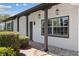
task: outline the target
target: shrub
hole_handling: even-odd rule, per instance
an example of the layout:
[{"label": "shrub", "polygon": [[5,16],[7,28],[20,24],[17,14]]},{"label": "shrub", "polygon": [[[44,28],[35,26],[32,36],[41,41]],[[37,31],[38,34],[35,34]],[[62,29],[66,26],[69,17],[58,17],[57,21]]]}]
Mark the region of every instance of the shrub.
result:
[{"label": "shrub", "polygon": [[20,48],[26,48],[29,44],[29,38],[26,36],[19,36]]},{"label": "shrub", "polygon": [[5,31],[4,32],[0,32],[0,47],[10,47],[14,48],[18,53],[19,51],[19,40],[18,42],[19,38],[19,33],[15,32],[11,32]]},{"label": "shrub", "polygon": [[0,56],[16,56],[17,55],[15,51],[13,51],[15,50],[10,47],[5,48],[7,47],[0,47]]}]

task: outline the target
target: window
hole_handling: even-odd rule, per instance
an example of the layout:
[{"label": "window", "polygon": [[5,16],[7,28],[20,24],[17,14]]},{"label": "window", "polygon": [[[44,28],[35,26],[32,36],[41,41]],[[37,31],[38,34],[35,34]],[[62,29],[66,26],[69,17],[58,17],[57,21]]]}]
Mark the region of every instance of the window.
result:
[{"label": "window", "polygon": [[7,29],[8,31],[12,31],[12,23],[7,23]]},{"label": "window", "polygon": [[42,20],[41,23],[41,34],[44,34],[44,20]]},{"label": "window", "polygon": [[[67,16],[61,16],[63,17],[59,17],[53,18],[48,20],[48,35],[56,36],[67,37],[69,36],[69,29],[68,31],[69,27],[69,17]],[[41,24],[42,22],[42,28],[41,31],[42,29],[41,33],[44,34],[44,20],[42,20]]]},{"label": "window", "polygon": [[[51,35],[52,33],[52,20],[48,20],[48,34]],[[44,34],[44,20],[41,21],[42,27],[41,25],[42,29],[41,27],[41,33]]]},{"label": "window", "polygon": [[63,16],[65,17],[59,17],[52,19],[53,21],[53,35],[58,36],[67,36],[68,38],[68,20],[69,20],[68,16]]},{"label": "window", "polygon": [[51,35],[52,33],[52,20],[48,20],[48,34]]}]

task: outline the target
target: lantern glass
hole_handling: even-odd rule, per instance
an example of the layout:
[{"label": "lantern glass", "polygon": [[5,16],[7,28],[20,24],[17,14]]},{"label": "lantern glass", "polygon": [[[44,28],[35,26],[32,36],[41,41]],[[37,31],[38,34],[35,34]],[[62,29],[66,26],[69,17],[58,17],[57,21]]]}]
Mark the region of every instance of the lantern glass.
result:
[{"label": "lantern glass", "polygon": [[39,14],[38,14],[38,15],[39,20],[41,15]]}]

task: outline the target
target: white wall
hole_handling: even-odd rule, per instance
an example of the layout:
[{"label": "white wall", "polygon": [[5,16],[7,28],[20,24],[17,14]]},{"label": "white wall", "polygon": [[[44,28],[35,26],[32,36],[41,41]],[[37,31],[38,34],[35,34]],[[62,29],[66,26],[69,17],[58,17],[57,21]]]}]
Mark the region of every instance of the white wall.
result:
[{"label": "white wall", "polygon": [[3,23],[0,23],[0,30],[4,30],[5,24],[5,22],[1,22]]},{"label": "white wall", "polygon": [[[49,15],[48,18],[51,18],[60,16],[64,16],[69,15],[69,38],[65,38],[55,37],[50,37],[49,35],[48,40],[48,44],[53,46],[57,46],[58,47],[67,49],[71,50],[78,51],[78,24],[77,26],[78,22],[78,10],[77,6],[72,5],[68,4],[58,4],[60,5],[53,6],[53,7],[49,9],[48,14]],[[33,40],[41,43],[44,43],[44,38],[41,34],[41,20],[42,19],[44,19],[44,11],[38,11],[36,12],[35,12],[29,15],[29,22],[32,21],[34,22],[34,20],[36,24],[34,25],[33,26]],[[57,15],[56,16],[55,11],[58,7],[59,11],[59,15]],[[38,19],[38,15],[40,12],[41,16],[41,19],[40,19]]]},{"label": "white wall", "polygon": [[[60,11],[59,12],[59,16],[62,16],[69,15],[69,38],[67,39],[68,38],[64,38],[52,37],[54,38],[50,37],[49,38],[49,44],[52,45],[52,44],[56,46],[64,48],[78,51],[78,24],[77,26],[78,22],[78,17],[77,19],[78,15],[77,12],[78,14],[78,10],[77,6],[66,4],[60,4],[60,5],[52,7],[53,8],[49,10],[49,18],[56,17],[58,16],[55,15],[55,11],[57,7]],[[53,13],[53,14],[52,15],[52,13]]]},{"label": "white wall", "polygon": [[[79,5],[78,7],[78,36],[79,34]],[[78,56],[79,54],[79,35],[78,37]]]},{"label": "white wall", "polygon": [[27,17],[24,16],[20,17],[19,22],[19,31],[20,35],[26,35],[26,18]]},{"label": "white wall", "polygon": [[12,21],[14,21],[13,31],[16,32],[17,32],[17,18],[16,18]]},{"label": "white wall", "polygon": [[[41,19],[44,19],[44,12],[40,10],[40,11],[35,12],[29,15],[29,19],[28,17],[29,21],[28,22],[32,21],[33,23],[35,21],[35,25],[33,24],[33,39],[34,41],[44,43],[44,40],[42,36],[41,35]],[[41,14],[42,17],[39,19],[38,18],[38,14]],[[29,33],[30,36],[30,31],[28,31]],[[29,29],[31,28],[29,27],[28,25]]]}]

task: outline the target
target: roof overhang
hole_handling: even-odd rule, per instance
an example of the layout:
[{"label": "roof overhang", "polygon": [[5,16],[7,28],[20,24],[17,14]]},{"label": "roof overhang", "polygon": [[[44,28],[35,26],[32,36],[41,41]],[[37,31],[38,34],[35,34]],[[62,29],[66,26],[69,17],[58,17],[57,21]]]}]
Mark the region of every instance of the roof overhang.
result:
[{"label": "roof overhang", "polygon": [[39,10],[43,10],[51,7],[52,6],[59,4],[61,3],[42,3],[38,5],[29,9],[17,14],[4,20],[0,21],[0,22],[4,22],[15,19],[16,17],[25,16],[29,15],[30,14]]}]

